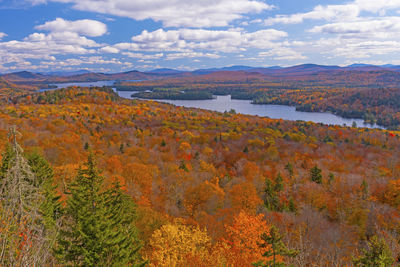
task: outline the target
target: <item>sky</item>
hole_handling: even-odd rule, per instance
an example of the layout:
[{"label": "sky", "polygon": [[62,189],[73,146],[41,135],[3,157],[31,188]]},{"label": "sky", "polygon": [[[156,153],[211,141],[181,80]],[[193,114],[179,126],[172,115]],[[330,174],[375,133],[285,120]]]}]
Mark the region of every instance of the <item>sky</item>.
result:
[{"label": "sky", "polygon": [[312,0],[0,0],[0,73],[5,73],[24,70],[39,72],[86,70],[100,72],[117,72],[135,70],[148,70],[160,68],[171,68],[185,70],[241,65],[262,67],[275,66],[289,66],[307,63],[342,66],[357,63],[382,65],[387,64],[400,65],[400,0],[324,0],[320,1]]}]

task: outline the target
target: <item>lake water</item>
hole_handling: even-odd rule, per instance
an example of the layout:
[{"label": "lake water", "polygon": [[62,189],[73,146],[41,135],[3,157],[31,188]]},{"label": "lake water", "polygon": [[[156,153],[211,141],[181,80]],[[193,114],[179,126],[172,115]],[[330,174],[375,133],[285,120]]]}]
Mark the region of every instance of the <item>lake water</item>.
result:
[{"label": "lake water", "polygon": [[44,91],[60,89],[67,88],[72,86],[89,87],[94,87],[113,86],[115,82],[116,81],[99,81],[95,82],[84,82],[66,83],[62,83],[50,84],[56,86],[58,87],[56,88],[44,89],[38,90],[40,91]]},{"label": "lake water", "polygon": [[[225,96],[217,96],[213,99],[207,100],[155,100],[157,101],[172,104],[176,106],[179,106],[191,108],[198,108],[222,112],[233,109],[238,113],[249,115],[254,115],[262,117],[268,117],[272,119],[279,119],[295,121],[300,120],[305,121],[309,121],[331,125],[343,125],[352,126],[353,122],[357,123],[357,127],[375,128],[379,128],[383,129],[384,128],[377,125],[364,124],[364,120],[358,119],[348,119],[326,112],[308,112],[296,111],[295,107],[280,105],[252,105],[250,100],[243,100],[231,99],[230,95]],[[136,92],[125,92],[119,91],[118,95],[125,98],[132,98],[131,95]]]},{"label": "lake water", "polygon": [[[199,108],[213,111],[224,112],[233,109],[238,113],[249,115],[253,115],[275,119],[280,119],[296,121],[297,120],[308,121],[330,125],[351,126],[355,122],[357,127],[378,128],[385,128],[377,125],[365,124],[363,119],[348,119],[330,113],[322,112],[306,112],[296,111],[295,107],[280,105],[252,105],[250,100],[241,100],[231,99],[230,95],[227,96],[217,96],[211,100],[154,100],[156,101],[173,104],[173,105],[194,108]],[[112,86],[115,81],[100,81],[96,82],[72,83],[64,83],[54,84],[58,87],[54,89],[66,88],[72,86],[91,87],[96,86],[100,87],[105,86]],[[131,95],[136,91],[117,91],[118,95],[123,98],[132,99]],[[51,90],[53,89],[43,89],[40,91]]]}]

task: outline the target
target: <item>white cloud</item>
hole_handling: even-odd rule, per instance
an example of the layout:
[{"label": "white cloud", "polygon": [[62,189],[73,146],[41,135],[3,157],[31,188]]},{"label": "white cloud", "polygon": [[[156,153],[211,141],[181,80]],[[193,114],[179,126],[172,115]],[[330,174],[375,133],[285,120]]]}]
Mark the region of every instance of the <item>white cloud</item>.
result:
[{"label": "white cloud", "polygon": [[274,59],[275,60],[299,60],[306,59],[307,57],[302,55],[302,54],[288,47],[278,47],[266,52],[261,52],[259,53],[259,57],[270,57]]},{"label": "white cloud", "polygon": [[99,52],[104,53],[108,53],[115,54],[120,52],[120,50],[118,48],[110,46],[104,46],[106,47],[102,47],[99,51]]},{"label": "white cloud", "polygon": [[368,19],[353,21],[347,21],[327,24],[320,26],[316,26],[309,31],[316,33],[320,33],[337,34],[345,36],[348,38],[350,37],[355,38],[390,38],[400,34],[400,17],[386,17],[378,19]]},{"label": "white cloud", "polygon": [[355,4],[359,6],[362,11],[365,11],[373,13],[379,13],[382,11],[386,11],[392,9],[400,8],[400,1],[398,0],[355,0]]},{"label": "white cloud", "polygon": [[276,46],[281,39],[289,36],[286,32],[270,29],[262,30],[250,33],[244,32],[240,29],[221,30],[188,29],[170,30],[166,30],[160,29],[152,32],[144,31],[140,34],[132,37],[133,43],[121,43],[114,46],[120,50],[143,51],[162,51],[191,52],[194,50],[206,50],[222,52],[232,52],[243,51],[249,48],[254,48],[265,49]]},{"label": "white cloud", "polygon": [[94,41],[86,38],[75,33],[69,32],[52,33],[47,35],[42,33],[34,33],[23,39],[26,43],[45,44],[49,45],[48,49],[51,54],[51,48],[57,46],[68,45],[84,47],[96,47],[101,46]]},{"label": "white cloud", "polygon": [[0,40],[5,37],[8,35],[2,32],[0,32]]},{"label": "white cloud", "polygon": [[122,54],[131,58],[136,58],[144,60],[153,59],[158,59],[163,57],[164,55],[163,53],[151,54],[134,53],[130,52],[123,52]]},{"label": "white cloud", "polygon": [[[9,64],[13,64],[14,67],[22,69],[24,66],[33,69],[37,67],[32,65],[28,60],[46,60],[50,62],[56,62],[55,55],[66,55],[71,56],[75,55],[92,54],[97,52],[96,48],[103,46],[82,35],[91,36],[100,36],[106,32],[106,26],[99,22],[90,20],[68,21],[61,19],[57,19],[36,27],[36,29],[50,31],[48,34],[42,33],[33,33],[26,37],[21,41],[14,40],[6,42],[0,42],[0,65]],[[107,51],[116,50],[116,48],[111,48]],[[99,49],[107,50],[107,47]]]},{"label": "white cloud", "polygon": [[[53,2],[72,3],[75,9],[119,16],[131,18],[137,20],[151,19],[157,21],[161,21],[165,27],[195,27],[199,28],[203,27],[226,26],[234,20],[242,18],[244,14],[255,13],[259,13],[274,7],[261,0],[237,0],[233,1],[229,0],[155,0],[151,1],[135,0],[47,0]],[[44,0],[32,0],[31,1],[41,2]]]},{"label": "white cloud", "polygon": [[[400,0],[354,0],[345,4],[329,5],[319,5],[315,7],[309,12],[286,15],[280,15],[264,20],[266,25],[270,25],[279,23],[283,24],[300,23],[306,20],[320,20],[325,22],[325,24],[314,26],[304,32],[315,34],[310,38],[304,38],[302,42],[292,41],[289,47],[296,47],[295,51],[300,51],[314,55],[322,55],[328,60],[342,58],[354,60],[359,60],[370,59],[376,56],[388,55],[400,52],[400,17],[385,15],[400,11]],[[269,56],[272,52],[279,57],[279,50],[272,50],[261,54]],[[332,36],[327,38],[326,35]],[[293,57],[297,56],[293,53]]]},{"label": "white cloud", "polygon": [[303,13],[299,13],[290,15],[279,15],[273,18],[269,18],[265,20],[265,25],[271,25],[279,23],[286,24],[300,23],[306,20],[318,20],[337,21],[350,20],[357,19],[363,11],[375,14],[383,15],[388,10],[400,8],[400,0],[356,0],[347,4],[337,5],[319,5],[315,7],[312,11]]},{"label": "white cloud", "polygon": [[166,59],[169,60],[173,60],[185,58],[214,58],[212,59],[220,58],[221,56],[217,54],[210,53],[196,52],[187,52],[183,53],[171,53],[167,55]]},{"label": "white cloud", "polygon": [[300,13],[289,15],[279,15],[273,18],[266,19],[265,22],[266,25],[271,25],[279,23],[288,24],[300,23],[307,19],[314,20],[335,20],[339,21],[348,18],[354,18],[358,16],[360,11],[359,6],[352,4],[346,5],[331,5],[325,6],[319,5],[315,7],[312,11],[304,13]]},{"label": "white cloud", "polygon": [[57,19],[35,27],[36,29],[41,30],[49,31],[53,33],[59,33],[70,32],[90,37],[95,37],[104,35],[107,31],[107,26],[103,23],[98,21],[86,19],[82,20],[71,21],[65,20],[61,18],[57,18]]},{"label": "white cloud", "polygon": [[41,62],[42,65],[51,66],[56,66],[60,67],[69,66],[90,65],[102,65],[111,64],[120,65],[124,65],[128,64],[127,62],[123,62],[120,60],[115,58],[109,59],[104,59],[103,57],[99,56],[93,56],[89,57],[85,57],[73,58],[64,60],[52,61],[45,61]]}]

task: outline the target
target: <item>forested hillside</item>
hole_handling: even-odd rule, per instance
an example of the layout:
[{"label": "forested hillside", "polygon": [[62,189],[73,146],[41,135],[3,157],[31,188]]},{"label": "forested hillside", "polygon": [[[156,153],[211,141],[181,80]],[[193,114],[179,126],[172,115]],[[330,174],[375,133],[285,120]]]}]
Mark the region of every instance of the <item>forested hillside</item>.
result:
[{"label": "forested hillside", "polygon": [[91,73],[69,76],[51,76],[26,72],[21,72],[6,74],[0,77],[0,86],[5,83],[10,85],[3,88],[15,88],[17,92],[21,86],[32,90],[34,85],[36,89],[54,87],[54,83],[98,81],[115,81],[115,88],[120,91],[135,91],[132,97],[148,99],[193,100],[201,100],[212,99],[213,95],[231,95],[233,99],[251,100],[253,104],[279,104],[295,106],[297,110],[311,112],[330,112],[346,118],[353,118],[362,119],[371,124],[377,124],[392,130],[399,130],[400,124],[400,108],[399,104],[400,92],[400,74],[396,69],[365,67],[342,68],[331,66],[322,66],[308,64],[280,69],[255,69],[232,71],[222,71],[217,69],[213,71],[175,72],[145,72],[133,71],[111,74]]},{"label": "forested hillside", "polygon": [[[70,88],[61,90],[16,97],[0,106],[0,149],[3,153],[0,175],[2,186],[1,208],[3,225],[0,239],[7,253],[1,257],[1,264],[7,266],[12,262],[23,266],[42,265],[37,259],[45,259],[46,263],[85,266],[133,266],[143,264],[151,266],[276,266],[281,263],[303,266],[343,266],[355,264],[361,266],[388,266],[400,256],[400,200],[399,196],[400,184],[400,133],[395,131],[363,129],[278,120],[243,115],[182,108],[150,101],[121,99],[109,89]],[[12,194],[5,188],[13,183],[21,183],[17,172],[23,173],[25,193]],[[10,206],[9,201],[19,194],[25,197],[28,192],[36,192],[34,201]],[[8,221],[5,211],[19,215]],[[49,204],[44,207],[34,203],[41,203],[42,198]],[[43,175],[44,164],[47,170],[52,175]],[[9,130],[13,124],[17,131]],[[35,220],[38,213],[43,218]]]}]

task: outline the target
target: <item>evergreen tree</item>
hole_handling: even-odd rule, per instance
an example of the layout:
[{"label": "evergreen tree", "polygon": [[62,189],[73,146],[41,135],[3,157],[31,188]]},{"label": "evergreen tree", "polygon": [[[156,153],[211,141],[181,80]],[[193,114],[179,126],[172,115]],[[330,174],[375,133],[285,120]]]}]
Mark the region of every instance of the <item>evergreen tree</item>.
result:
[{"label": "evergreen tree", "polygon": [[296,212],[297,210],[296,206],[294,202],[293,198],[290,198],[288,206],[288,210],[291,212]]},{"label": "evergreen tree", "polygon": [[69,185],[69,197],[63,218],[63,225],[58,240],[58,246],[55,253],[63,264],[77,266],[138,266],[143,265],[138,252],[139,248],[133,224],[134,216],[134,207],[132,203],[128,202],[127,197],[123,195],[119,186],[102,192],[103,179],[95,164],[94,156],[91,153],[86,164],[78,170],[78,174],[74,182]]},{"label": "evergreen tree", "polygon": [[319,166],[315,165],[310,171],[310,179],[314,182],[320,184],[322,183],[322,170],[317,167]]},{"label": "evergreen tree", "polygon": [[270,179],[266,178],[265,181],[265,187],[264,191],[265,195],[264,199],[264,203],[267,209],[271,211],[282,211],[283,208],[281,203],[280,203],[278,194],[283,190],[283,180],[280,174],[279,173],[276,179],[274,184]]},{"label": "evergreen tree", "polygon": [[104,237],[106,248],[103,257],[106,261],[107,266],[144,266],[146,262],[142,261],[138,253],[141,247],[140,243],[138,241],[138,235],[136,227],[133,223],[136,219],[136,204],[133,202],[132,198],[123,193],[120,185],[117,182],[113,187],[105,192],[105,200],[106,210],[105,214],[106,232],[104,232]]},{"label": "evergreen tree", "polygon": [[282,191],[284,187],[283,183],[283,179],[280,173],[279,173],[276,178],[275,180],[275,184],[274,189],[276,192],[280,192]]},{"label": "evergreen tree", "polygon": [[291,250],[286,247],[282,240],[282,236],[280,235],[279,231],[275,226],[271,226],[269,232],[262,234],[261,238],[265,242],[261,247],[270,247],[270,249],[266,251],[263,255],[266,259],[265,263],[261,261],[253,264],[254,266],[267,267],[281,267],[288,266],[279,259],[285,256],[286,257],[296,257],[299,252],[295,250]]},{"label": "evergreen tree", "polygon": [[44,196],[44,200],[41,204],[40,209],[42,213],[45,225],[48,230],[56,231],[56,223],[60,218],[62,213],[62,209],[61,205],[60,198],[56,191],[57,187],[54,183],[54,175],[53,170],[48,162],[39,153],[35,152],[28,155],[27,158],[32,171],[36,177],[36,181],[37,185],[41,190],[42,195]]},{"label": "evergreen tree", "polygon": [[392,266],[394,260],[392,256],[391,252],[387,246],[387,245],[383,239],[379,239],[377,236],[373,236],[368,244],[368,249],[363,249],[362,254],[359,258],[354,259],[353,262],[355,266],[366,267],[374,266],[381,267]]},{"label": "evergreen tree", "polygon": [[328,178],[328,184],[331,185],[335,178],[334,174],[333,173],[329,173]]},{"label": "evergreen tree", "polygon": [[289,173],[289,177],[292,179],[294,177],[294,173],[293,166],[289,161],[285,167],[285,168],[288,172]]},{"label": "evergreen tree", "polygon": [[0,168],[0,183],[4,178],[5,176],[9,169],[10,169],[11,165],[10,165],[13,160],[15,156],[15,154],[14,150],[11,145],[7,145],[6,150],[2,155],[2,160]]},{"label": "evergreen tree", "polygon": [[368,184],[364,178],[360,186],[361,196],[362,199],[365,200],[368,198],[368,194],[369,190],[368,188]]}]

